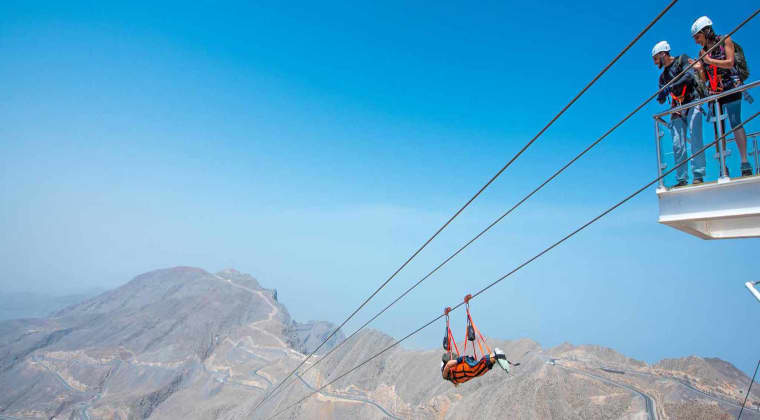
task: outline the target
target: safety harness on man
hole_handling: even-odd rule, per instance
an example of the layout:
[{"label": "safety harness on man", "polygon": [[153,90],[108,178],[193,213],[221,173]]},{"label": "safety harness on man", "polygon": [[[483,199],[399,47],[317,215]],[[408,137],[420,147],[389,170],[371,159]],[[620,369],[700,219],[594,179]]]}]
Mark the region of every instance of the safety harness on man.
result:
[{"label": "safety harness on man", "polygon": [[676,96],[673,92],[670,93],[672,100],[679,106],[683,105],[683,103],[686,97],[687,89],[688,85],[684,85],[682,92],[680,96]]}]

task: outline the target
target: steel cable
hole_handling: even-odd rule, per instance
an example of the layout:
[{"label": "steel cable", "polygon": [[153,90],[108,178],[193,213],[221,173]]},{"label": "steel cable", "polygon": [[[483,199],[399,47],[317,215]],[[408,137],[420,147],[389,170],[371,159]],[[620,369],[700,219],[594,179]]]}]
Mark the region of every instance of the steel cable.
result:
[{"label": "steel cable", "polygon": [[[306,368],[301,374],[304,374],[314,367],[362,330],[418,286],[482,236],[531,197],[597,145],[639,111],[661,92],[668,88],[687,72],[700,60],[721,44],[719,43],[713,46],[669,82],[660,88],[625,117],[568,162],[508,210],[492,222],[484,229],[447,258],[430,272],[423,277],[357,329],[345,339],[339,343],[314,363]],[[759,13],[759,8],[726,36],[731,36]],[[302,367],[303,363],[295,369]],[[275,389],[270,395],[274,395]]]},{"label": "steel cable", "polygon": [[[646,184],[592,219],[524,262],[511,271],[492,282],[472,295],[470,300],[475,298],[513,274],[547,253],[556,247],[594,223],[607,215],[668,175],[689,161],[728,136],[758,116],[760,110],[728,132],[711,142],[705,145],[669,170]],[[269,420],[299,404],[311,396],[336,382],[397,345],[431,325],[445,316],[441,314],[431,320],[402,338],[394,342],[366,360],[350,369],[313,392],[267,418]],[[466,303],[463,301],[452,307],[452,312]]]},{"label": "steel cable", "polygon": [[760,360],[759,360],[752,378],[750,382],[750,384],[741,408],[736,420],[740,420],[745,406],[748,398],[751,391],[751,389],[758,371],[758,368],[760,368]]},{"label": "steel cable", "polygon": [[623,49],[568,103],[528,142],[494,175],[452,216],[388,278],[367,298],[330,334],[303,360],[270,392],[260,401],[254,409],[254,413],[274,392],[318,351],[383,288],[402,270],[460,214],[518,158],[547,130],[594,84],[663,16],[676,4],[678,0],[672,0],[624,49]]}]

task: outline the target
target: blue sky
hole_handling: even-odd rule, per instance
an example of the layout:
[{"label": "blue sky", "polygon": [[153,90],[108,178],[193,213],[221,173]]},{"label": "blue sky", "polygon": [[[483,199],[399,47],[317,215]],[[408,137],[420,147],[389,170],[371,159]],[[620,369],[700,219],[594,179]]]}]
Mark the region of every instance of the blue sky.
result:
[{"label": "blue sky", "polygon": [[[212,271],[230,267],[254,274],[267,287],[275,287],[295,318],[341,321],[491,176],[665,6],[665,2],[588,2],[485,2],[476,7],[469,3],[349,2],[294,3],[279,6],[199,3],[129,4],[4,2],[0,9],[0,213],[0,285],[4,290],[65,292],[114,287],[143,272],[168,266],[193,265]],[[547,347],[563,342],[603,344],[646,362],[692,354],[722,357],[748,372],[754,367],[760,342],[753,329],[760,307],[742,287],[746,280],[758,280],[757,240],[702,241],[656,223],[657,203],[653,188],[473,302],[472,312],[484,333],[501,338],[531,337]],[[398,338],[511,269],[656,175],[651,115],[663,108],[655,102],[374,324]],[[688,32],[693,19],[707,13],[720,33],[729,31],[757,7],[752,1],[737,1],[728,9],[707,1],[681,1],[609,73],[368,306],[350,325],[358,326],[656,90],[658,71],[651,63],[650,50],[657,41],[668,39],[675,53],[698,54]],[[752,70],[760,53],[760,21],[754,20],[735,37],[745,49]],[[442,324],[417,335],[410,347],[439,346]],[[758,109],[758,102],[743,109],[745,117]],[[463,313],[452,315],[462,330]]]}]

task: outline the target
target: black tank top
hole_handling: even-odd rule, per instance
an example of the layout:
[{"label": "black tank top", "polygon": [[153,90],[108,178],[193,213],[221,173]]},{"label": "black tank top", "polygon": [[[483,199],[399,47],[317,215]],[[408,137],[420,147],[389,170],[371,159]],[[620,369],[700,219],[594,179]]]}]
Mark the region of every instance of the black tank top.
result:
[{"label": "black tank top", "polygon": [[[708,80],[708,88],[711,94],[722,92],[738,87],[741,83],[738,71],[735,65],[728,69],[722,68],[712,65],[705,65],[704,67]],[[708,54],[712,59],[721,60],[727,59],[724,42]],[[732,102],[741,99],[741,94],[737,93],[721,98],[718,102],[722,104]],[[722,40],[725,36],[719,36],[718,39]]]}]

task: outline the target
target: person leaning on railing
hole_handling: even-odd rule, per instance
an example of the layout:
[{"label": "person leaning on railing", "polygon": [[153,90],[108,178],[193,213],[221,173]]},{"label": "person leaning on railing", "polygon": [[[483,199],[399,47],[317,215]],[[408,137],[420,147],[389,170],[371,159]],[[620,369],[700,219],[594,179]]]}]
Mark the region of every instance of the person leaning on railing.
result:
[{"label": "person leaning on railing", "polygon": [[[690,133],[692,151],[702,149],[702,120],[703,112],[701,106],[695,106],[687,110],[671,113],[671,120],[668,126],[672,136],[674,156],[676,165],[687,158],[687,139]],[[688,70],[667,89],[659,93],[657,100],[661,104],[670,99],[672,108],[678,107],[689,103],[702,97],[699,91],[700,82],[694,71]],[[670,56],[670,46],[667,41],[661,41],[654,46],[652,53],[654,64],[662,70],[659,80],[659,88],[663,87],[684,71],[693,60],[684,54],[677,57]],[[705,154],[701,153],[692,160],[693,184],[699,184],[703,182],[706,169]],[[677,167],[676,174],[677,182],[675,186],[680,187],[688,184],[688,171],[687,164]]]},{"label": "person leaning on railing", "polygon": [[[722,41],[721,45],[714,49],[695,66],[702,74],[707,82],[707,89],[710,95],[715,94],[738,87],[748,78],[749,72],[742,48],[729,37],[720,36],[715,33],[712,27],[713,23],[706,15],[697,19],[691,27],[691,34],[697,44],[701,46],[700,56],[708,49]],[[736,93],[718,99],[719,108],[726,113],[732,129],[741,123],[741,93]],[[734,130],[734,136],[741,158],[741,176],[752,176],[753,170],[747,158],[747,139],[744,127]],[[722,132],[726,132],[725,127]],[[723,121],[719,122],[724,125]]]}]

